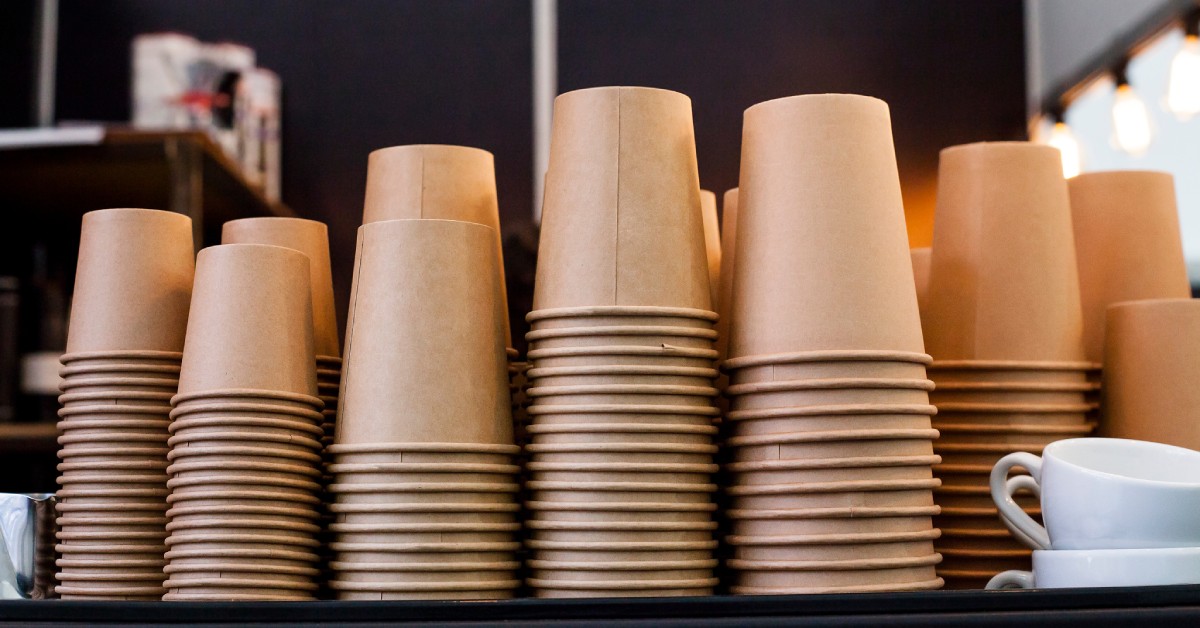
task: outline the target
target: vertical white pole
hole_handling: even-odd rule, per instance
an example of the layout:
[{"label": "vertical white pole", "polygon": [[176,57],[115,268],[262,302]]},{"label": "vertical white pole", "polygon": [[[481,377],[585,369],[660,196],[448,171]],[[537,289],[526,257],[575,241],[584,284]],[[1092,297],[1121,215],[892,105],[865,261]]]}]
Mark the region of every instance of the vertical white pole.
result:
[{"label": "vertical white pole", "polygon": [[37,44],[38,48],[35,60],[35,92],[34,97],[35,121],[38,126],[46,127],[54,124],[57,39],[58,35],[58,0],[39,0],[37,4]]},{"label": "vertical white pole", "polygon": [[532,66],[533,134],[533,186],[534,192],[532,213],[535,224],[540,224],[544,182],[544,176],[548,165],[553,102],[557,92],[557,0],[532,0],[533,62]]}]

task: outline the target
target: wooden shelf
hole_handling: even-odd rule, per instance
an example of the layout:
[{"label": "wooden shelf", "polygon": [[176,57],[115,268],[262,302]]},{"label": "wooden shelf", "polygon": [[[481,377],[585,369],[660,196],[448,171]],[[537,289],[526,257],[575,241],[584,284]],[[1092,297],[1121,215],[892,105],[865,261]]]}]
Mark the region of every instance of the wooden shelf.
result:
[{"label": "wooden shelf", "polygon": [[[23,223],[40,236],[48,229],[72,232],[84,212],[111,207],[138,207],[173,210],[191,216],[197,227],[197,244],[218,242],[221,224],[232,219],[259,216],[295,216],[285,204],[269,202],[258,188],[249,184],[233,161],[202,131],[141,131],[115,127],[97,129],[97,138],[62,142],[39,140],[36,132],[26,132],[31,140],[22,143],[22,132],[9,132],[16,137],[0,144],[0,210],[6,211],[9,231]],[[53,139],[56,129],[48,129],[42,134]],[[62,131],[69,138],[70,128]]]},{"label": "wooden shelf", "polygon": [[10,452],[19,451],[23,452],[44,451],[54,452],[57,448],[57,439],[58,433],[57,426],[52,423],[0,423],[0,452]]}]

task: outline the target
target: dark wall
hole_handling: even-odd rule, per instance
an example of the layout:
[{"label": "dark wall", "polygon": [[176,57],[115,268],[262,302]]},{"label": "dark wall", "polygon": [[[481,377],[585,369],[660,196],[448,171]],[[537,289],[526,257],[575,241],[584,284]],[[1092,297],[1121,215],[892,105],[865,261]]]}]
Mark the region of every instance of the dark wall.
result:
[{"label": "dark wall", "polygon": [[[58,117],[117,120],[128,119],[128,46],[134,34],[176,29],[206,40],[235,40],[257,48],[261,65],[279,72],[284,84],[284,200],[303,215],[330,222],[339,294],[347,294],[355,229],[360,219],[367,152],[378,147],[416,142],[461,143],[495,152],[503,223],[509,235],[530,235],[531,180],[530,11],[528,0],[109,0],[62,0]],[[890,103],[913,242],[929,241],[938,149],[960,142],[1022,137],[1024,118],[1022,2],[1013,0],[560,0],[560,91],[607,84],[646,85],[680,90],[693,98],[702,185],[719,192],[736,184],[742,110],[759,101],[798,93],[849,92],[879,96]],[[508,260],[515,314],[527,300],[530,257],[512,246]]]},{"label": "dark wall", "polygon": [[987,139],[1024,139],[1023,3],[1014,0],[563,0],[560,21],[560,90],[615,84],[648,85],[676,90],[692,96],[702,187],[719,192],[737,185],[742,111],[760,101],[804,93],[858,93],[877,97],[889,102],[913,244],[928,244],[931,234],[938,150],[948,145]]},{"label": "dark wall", "polygon": [[398,144],[441,143],[477,146],[495,153],[502,222],[508,230],[528,225],[532,194],[530,4],[517,0],[215,0],[193,1],[165,0],[61,0],[58,117],[62,119],[129,120],[129,46],[136,34],[176,29],[206,41],[236,41],[256,48],[259,65],[277,71],[283,83],[283,200],[302,215],[329,223],[336,283],[343,318],[349,290],[356,229],[360,225],[368,152]]}]

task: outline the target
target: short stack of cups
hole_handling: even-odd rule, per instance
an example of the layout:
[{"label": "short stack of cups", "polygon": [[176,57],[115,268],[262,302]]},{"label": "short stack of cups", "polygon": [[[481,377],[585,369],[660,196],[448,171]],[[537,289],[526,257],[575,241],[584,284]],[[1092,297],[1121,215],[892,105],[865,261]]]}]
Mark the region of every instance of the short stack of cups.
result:
[{"label": "short stack of cups", "polygon": [[295,250],[267,245],[229,244],[206,248],[199,253],[178,394],[172,399],[169,479],[166,601],[256,601],[314,599],[318,586],[322,402],[317,398],[309,258]]},{"label": "short stack of cups", "polygon": [[493,229],[468,222],[423,219],[371,222],[360,227],[344,359],[343,386],[335,442],[330,448],[335,483],[331,484],[335,560],[329,585],[341,600],[435,599],[463,600],[512,598],[519,586],[517,551],[519,547],[516,447],[513,443],[504,331],[507,322],[495,286],[498,280]]},{"label": "short stack of cups", "polygon": [[994,463],[1010,451],[1036,451],[1059,439],[1089,435],[1095,426],[1091,416],[1097,405],[1089,399],[1100,387],[1091,375],[1100,366],[1086,359],[1082,337],[1084,327],[1070,206],[1058,150],[1019,141],[956,146],[941,151],[937,218],[929,268],[929,294],[922,314],[926,343],[935,359],[929,370],[937,388],[930,396],[938,411],[933,424],[942,434],[934,449],[944,460],[934,471],[944,483],[935,494],[943,513],[936,520],[943,533],[937,547],[944,557],[940,572],[951,588],[982,588],[997,571],[1028,568],[1031,550],[1015,542],[1001,521],[989,495],[988,477]]},{"label": "short stack of cups", "polygon": [[940,483],[933,476],[935,431],[930,426],[929,382],[924,371],[931,358],[924,353],[887,106],[881,100],[853,95],[811,95],[774,100],[751,107],[745,115],[728,358],[723,363],[731,407],[726,417],[727,479],[731,593],[749,595],[925,590],[941,588],[936,566],[933,489]]},{"label": "short stack of cups", "polygon": [[192,224],[186,216],[169,212],[139,209],[108,209],[84,214],[67,350],[63,356],[59,463],[58,522],[58,592],[64,599],[159,600],[165,592],[163,571],[167,518],[167,463],[170,399],[177,391],[194,271]]},{"label": "short stack of cups", "polygon": [[[1200,524],[1195,515],[1200,506],[1200,453],[1190,449],[1137,440],[1078,437],[1049,444],[1040,456],[1027,452],[1014,452],[999,460],[989,478],[992,497],[1016,540],[1033,549],[1033,570],[1007,570],[996,575],[987,584],[988,589],[1011,587],[1025,588],[1122,587],[1200,584]],[[1012,499],[1017,483],[1037,489],[1044,525],[1031,518],[1024,508]],[[1031,476],[1007,477],[1014,466],[1029,470]]]},{"label": "short stack of cups", "polygon": [[601,597],[709,595],[715,587],[714,452],[716,331],[696,164],[690,101],[679,93],[644,88],[617,87],[573,91],[556,99],[533,310],[530,314],[529,425],[526,542],[530,551],[528,583],[537,597]]},{"label": "short stack of cups", "polygon": [[[242,219],[228,222],[223,225],[222,244],[258,244],[278,246],[296,250],[309,258],[312,294],[314,342],[316,361],[317,396],[324,404],[320,441],[325,448],[333,442],[341,374],[341,355],[332,277],[327,227],[324,223],[296,218],[269,217]],[[321,536],[323,563],[332,557],[327,554],[328,534]],[[324,511],[321,523],[323,530],[332,520],[332,515]],[[333,479],[326,471],[321,484],[326,485]],[[329,501],[322,495],[322,502]]]}]

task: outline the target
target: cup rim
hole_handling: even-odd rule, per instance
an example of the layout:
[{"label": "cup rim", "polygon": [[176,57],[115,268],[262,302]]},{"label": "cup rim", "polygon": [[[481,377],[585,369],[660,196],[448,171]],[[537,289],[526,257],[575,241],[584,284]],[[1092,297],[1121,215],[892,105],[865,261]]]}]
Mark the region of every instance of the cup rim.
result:
[{"label": "cup rim", "polygon": [[477,443],[412,442],[394,442],[392,443],[336,443],[326,448],[326,453],[335,455],[340,454],[380,454],[413,452],[418,453],[470,453],[508,455],[515,455],[521,453],[521,449],[518,445]]},{"label": "cup rim", "polygon": [[940,435],[939,429],[907,428],[870,428],[853,430],[833,430],[789,432],[746,436],[736,436],[726,439],[726,445],[730,447],[741,447],[779,445],[803,443],[852,442],[864,440],[926,440],[935,441]]},{"label": "cup rim", "polygon": [[819,362],[855,362],[859,361],[880,362],[908,362],[926,365],[933,363],[933,359],[929,354],[904,351],[878,350],[816,350],[812,351],[793,352],[732,357],[724,361],[721,367],[723,371],[729,372],[746,368],[784,364]]},{"label": "cup rim", "polygon": [[531,361],[542,359],[581,357],[598,357],[627,356],[717,360],[720,353],[714,349],[679,347],[668,345],[657,346],[639,345],[611,345],[613,346],[546,348],[529,350],[526,357]]},{"label": "cup rim", "polygon": [[931,371],[944,370],[965,370],[969,371],[980,370],[1040,371],[1098,371],[1103,367],[1100,363],[1085,361],[1029,361],[1007,360],[933,360],[926,368]]},{"label": "cup rim", "polygon": [[1061,457],[1060,450],[1070,450],[1074,448],[1099,446],[1112,447],[1129,447],[1160,452],[1169,452],[1173,455],[1200,458],[1200,452],[1171,445],[1129,439],[1092,437],[1065,439],[1053,442],[1045,446],[1041,457],[1055,459],[1088,476],[1110,480],[1118,480],[1149,488],[1175,491],[1194,491],[1200,488],[1200,478],[1192,482],[1184,482],[1164,480],[1154,480],[1118,474],[1089,467]]},{"label": "cup rim", "polygon": [[665,317],[688,318],[703,320],[715,323],[719,320],[719,316],[716,312],[695,308],[687,308],[660,306],[623,305],[597,305],[593,306],[580,306],[544,309],[531,311],[525,317],[526,322],[532,323],[543,320],[557,318],[596,317],[616,317],[620,316],[641,317]]},{"label": "cup rim", "polygon": [[526,341],[532,343],[545,340],[580,337],[595,337],[653,336],[670,337],[682,337],[704,339],[715,341],[719,333],[713,329],[656,325],[657,326],[606,326],[537,329],[526,333]]},{"label": "cup rim", "polygon": [[910,390],[930,392],[935,389],[934,381],[926,379],[879,378],[846,378],[805,379],[759,382],[731,385],[726,388],[725,394],[733,397],[746,395],[801,391],[877,390],[896,391]]},{"label": "cup rim", "polygon": [[59,363],[65,365],[71,362],[83,361],[93,359],[125,359],[155,361],[171,361],[180,362],[183,357],[183,352],[150,350],[115,350],[111,351],[91,351],[64,353],[59,357]]},{"label": "cup rim", "polygon": [[760,547],[785,546],[882,544],[933,541],[941,537],[941,531],[934,526],[927,530],[898,532],[881,532],[769,536],[755,535],[730,535],[725,537],[725,543],[737,547]]}]

